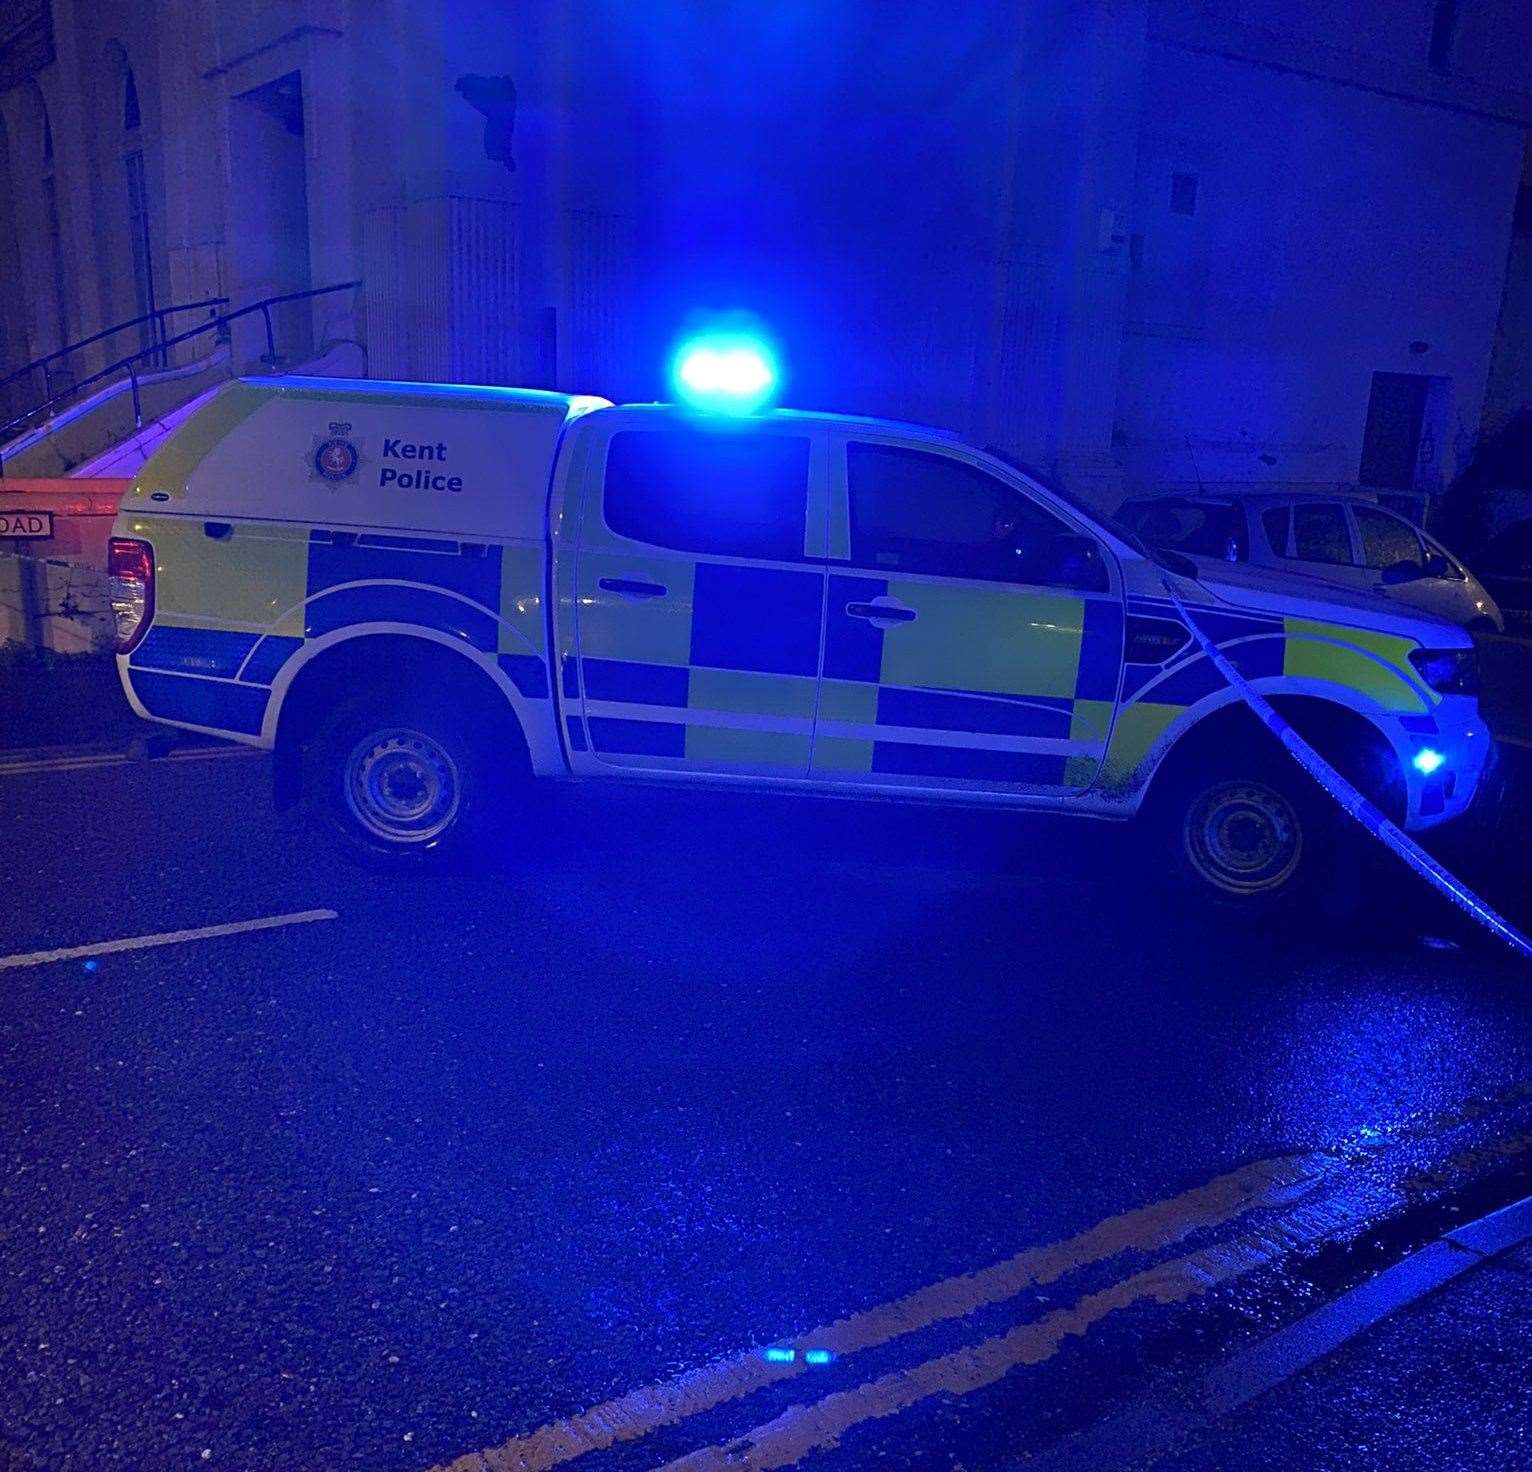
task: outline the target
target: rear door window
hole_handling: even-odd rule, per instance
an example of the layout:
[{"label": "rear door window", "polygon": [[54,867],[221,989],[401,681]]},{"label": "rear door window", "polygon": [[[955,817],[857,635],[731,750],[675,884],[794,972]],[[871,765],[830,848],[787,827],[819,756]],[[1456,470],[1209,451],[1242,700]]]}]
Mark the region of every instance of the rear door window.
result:
[{"label": "rear door window", "polygon": [[611,531],[635,541],[686,552],[777,561],[803,561],[810,444],[808,437],[743,431],[666,429],[622,431],[614,435],[608,447],[604,491],[604,517]]},{"label": "rear door window", "polygon": [[1350,539],[1343,508],[1339,503],[1300,502],[1293,507],[1292,557],[1298,560],[1334,565],[1353,565],[1353,559]]},{"label": "rear door window", "polygon": [[1353,512],[1357,525],[1364,566],[1378,571],[1403,562],[1418,566],[1423,565],[1424,556],[1420,537],[1408,524],[1384,512],[1366,507],[1354,507]]}]

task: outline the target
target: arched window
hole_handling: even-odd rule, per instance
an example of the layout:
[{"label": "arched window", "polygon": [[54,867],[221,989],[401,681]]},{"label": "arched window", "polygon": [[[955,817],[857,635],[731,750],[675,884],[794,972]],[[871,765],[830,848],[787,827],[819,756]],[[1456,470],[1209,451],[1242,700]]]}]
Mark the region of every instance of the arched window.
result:
[{"label": "arched window", "polygon": [[128,68],[125,74],[123,88],[123,130],[130,133],[141,126],[141,113],[139,97],[133,70]]},{"label": "arched window", "polygon": [[[55,148],[50,115],[45,99],[35,85],[31,94],[39,127],[41,162],[39,175],[42,197],[44,234],[51,277],[53,326],[57,337],[57,346],[61,348],[69,341],[70,295],[71,279],[67,268],[55,166]],[[67,358],[49,368],[50,389],[54,375],[69,373],[71,364]]]},{"label": "arched window", "polygon": [[[114,218],[108,252],[114,309],[124,318],[135,316],[145,319],[138,326],[139,345],[144,349],[156,348],[162,333],[155,315],[158,305],[153,228],[147,159],[156,144],[145,121],[136,73],[120,40],[108,40],[103,51],[105,85],[100,90],[102,111],[98,134],[102,168],[114,152],[119,163],[124,210]],[[128,299],[117,284],[131,282],[133,296]],[[146,85],[153,86],[152,72]],[[162,362],[158,354],[150,362]]]}]

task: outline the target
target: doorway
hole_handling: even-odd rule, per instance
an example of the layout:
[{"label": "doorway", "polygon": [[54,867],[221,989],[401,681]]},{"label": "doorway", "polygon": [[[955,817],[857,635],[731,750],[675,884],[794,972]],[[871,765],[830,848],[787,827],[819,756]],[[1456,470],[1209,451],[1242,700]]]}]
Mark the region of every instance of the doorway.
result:
[{"label": "doorway", "polygon": [[[235,307],[311,288],[304,107],[301,73],[294,71],[232,99],[230,110],[231,224]],[[236,368],[261,363],[274,367],[302,364],[313,352],[313,304],[307,301],[275,305],[270,313],[274,346],[268,344],[263,317],[256,313],[233,324]]]},{"label": "doorway", "polygon": [[1358,478],[1361,486],[1398,490],[1439,490],[1442,479],[1442,455],[1450,422],[1451,378],[1431,375],[1376,371],[1373,375]]}]

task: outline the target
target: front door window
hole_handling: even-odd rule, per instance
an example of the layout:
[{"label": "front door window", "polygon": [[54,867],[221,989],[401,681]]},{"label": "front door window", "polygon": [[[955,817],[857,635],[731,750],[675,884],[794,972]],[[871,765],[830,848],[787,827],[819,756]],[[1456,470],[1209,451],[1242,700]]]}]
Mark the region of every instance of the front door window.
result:
[{"label": "front door window", "polygon": [[1122,659],[1123,615],[1101,547],[1003,479],[961,458],[905,446],[855,442],[846,447],[846,503],[849,567],[831,570],[826,607],[825,650],[812,770],[817,777],[866,785],[1058,793],[1089,787],[1099,769],[1114,716]]}]

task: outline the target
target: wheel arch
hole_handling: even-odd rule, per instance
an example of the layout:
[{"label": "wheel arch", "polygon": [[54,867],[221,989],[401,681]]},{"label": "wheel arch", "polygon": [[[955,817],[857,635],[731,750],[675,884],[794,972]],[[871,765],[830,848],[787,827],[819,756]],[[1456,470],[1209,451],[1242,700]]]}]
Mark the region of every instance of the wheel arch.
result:
[{"label": "wheel arch", "polygon": [[[425,627],[377,624],[349,626],[310,641],[280,670],[263,724],[262,743],[274,751],[277,806],[288,807],[300,794],[302,749],[325,715],[350,690],[397,686],[402,677],[461,686],[485,720],[503,725],[504,739],[523,745],[534,772],[545,770],[551,754],[557,760],[552,697],[539,700],[524,696],[491,658],[450,636]],[[540,720],[535,706],[547,708]]]},{"label": "wheel arch", "polygon": [[[1404,820],[1410,793],[1398,750],[1384,728],[1359,706],[1322,694],[1263,692],[1276,711],[1353,785],[1397,822]],[[1246,747],[1260,760],[1292,761],[1276,737],[1243,701],[1234,695],[1167,733],[1168,745],[1147,775],[1140,802],[1155,805],[1180,788],[1201,762],[1226,758],[1229,751]]]}]

